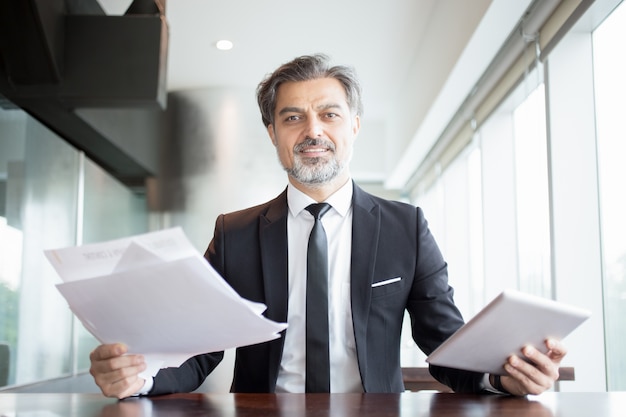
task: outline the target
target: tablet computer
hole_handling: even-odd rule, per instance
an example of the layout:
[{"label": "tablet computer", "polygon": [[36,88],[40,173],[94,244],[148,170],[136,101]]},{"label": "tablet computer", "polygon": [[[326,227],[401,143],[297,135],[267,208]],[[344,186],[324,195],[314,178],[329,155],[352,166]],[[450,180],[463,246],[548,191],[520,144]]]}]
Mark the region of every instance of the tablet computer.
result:
[{"label": "tablet computer", "polygon": [[549,338],[561,340],[592,315],[589,311],[544,298],[512,290],[505,290],[499,295],[427,357],[426,361],[431,364],[460,369],[504,375],[503,365],[511,354],[516,354],[523,358],[520,349],[527,345],[532,345],[542,352],[546,352],[545,340]]}]

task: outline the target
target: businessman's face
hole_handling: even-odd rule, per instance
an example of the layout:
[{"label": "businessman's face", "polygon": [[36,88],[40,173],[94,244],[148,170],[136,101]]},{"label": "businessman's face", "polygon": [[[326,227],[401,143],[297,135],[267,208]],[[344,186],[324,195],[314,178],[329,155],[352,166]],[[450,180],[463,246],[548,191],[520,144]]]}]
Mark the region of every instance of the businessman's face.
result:
[{"label": "businessman's face", "polygon": [[353,144],[360,127],[360,118],[352,114],[348,105],[344,88],[335,78],[323,78],[308,81],[283,83],[278,89],[276,107],[274,115],[274,124],[268,126],[268,132],[273,143],[276,147],[279,159],[282,165],[292,179],[306,186],[314,187],[336,182],[343,185],[349,176],[348,166],[352,156]]}]

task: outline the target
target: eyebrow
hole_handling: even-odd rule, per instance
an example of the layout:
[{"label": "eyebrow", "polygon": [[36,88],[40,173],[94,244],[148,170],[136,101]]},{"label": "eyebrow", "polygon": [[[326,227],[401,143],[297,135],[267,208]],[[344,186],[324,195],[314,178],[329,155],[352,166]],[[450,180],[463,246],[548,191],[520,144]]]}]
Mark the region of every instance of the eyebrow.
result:
[{"label": "eyebrow", "polygon": [[[305,109],[298,107],[292,106],[288,106],[281,109],[278,114],[282,115],[286,113],[303,113]],[[323,110],[334,109],[341,109],[341,105],[334,103],[330,103],[326,104],[323,104],[317,107],[316,108],[317,111]]]}]

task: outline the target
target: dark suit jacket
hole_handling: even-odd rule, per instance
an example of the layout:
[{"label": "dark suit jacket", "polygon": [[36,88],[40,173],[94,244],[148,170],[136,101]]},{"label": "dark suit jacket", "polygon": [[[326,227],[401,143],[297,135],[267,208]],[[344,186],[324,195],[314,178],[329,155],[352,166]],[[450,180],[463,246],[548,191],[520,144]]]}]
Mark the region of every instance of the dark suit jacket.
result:
[{"label": "dark suit jacket", "polygon": [[[385,200],[371,195],[354,185],[351,275],[351,302],[358,363],[364,392],[400,392],[404,390],[400,365],[400,338],[405,309],[410,313],[413,339],[425,353],[429,354],[462,325],[463,320],[453,301],[453,289],[448,285],[447,266],[419,208],[407,204]],[[278,322],[286,322],[288,300],[287,218],[288,213],[286,191],[275,199],[258,206],[218,217],[213,238],[205,254],[210,263],[241,296],[267,305],[265,317]],[[274,392],[282,353],[284,337],[272,341],[237,349],[232,387],[233,392]],[[156,375],[151,395],[195,390],[223,358],[223,352],[195,356],[179,367],[162,370]],[[431,374],[457,392],[480,392],[482,374],[431,366]],[[402,280],[386,285],[371,287],[375,283],[396,277]]]}]

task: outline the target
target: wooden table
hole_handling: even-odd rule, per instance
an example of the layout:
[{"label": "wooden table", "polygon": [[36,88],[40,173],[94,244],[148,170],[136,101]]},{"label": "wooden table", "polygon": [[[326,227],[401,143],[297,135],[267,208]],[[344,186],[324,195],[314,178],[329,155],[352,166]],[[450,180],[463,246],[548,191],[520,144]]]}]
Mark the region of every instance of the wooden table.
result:
[{"label": "wooden table", "polygon": [[520,398],[468,395],[445,393],[420,392],[399,394],[193,394],[181,394],[150,398],[133,398],[120,401],[109,399],[97,394],[26,394],[0,393],[0,417],[24,416],[33,417],[163,417],[193,416],[218,417],[278,416],[291,417],[348,417],[352,416],[365,417],[405,416],[426,417],[480,417],[484,416],[501,417],[623,417],[626,413],[626,392],[612,393],[545,393],[537,397]]}]

